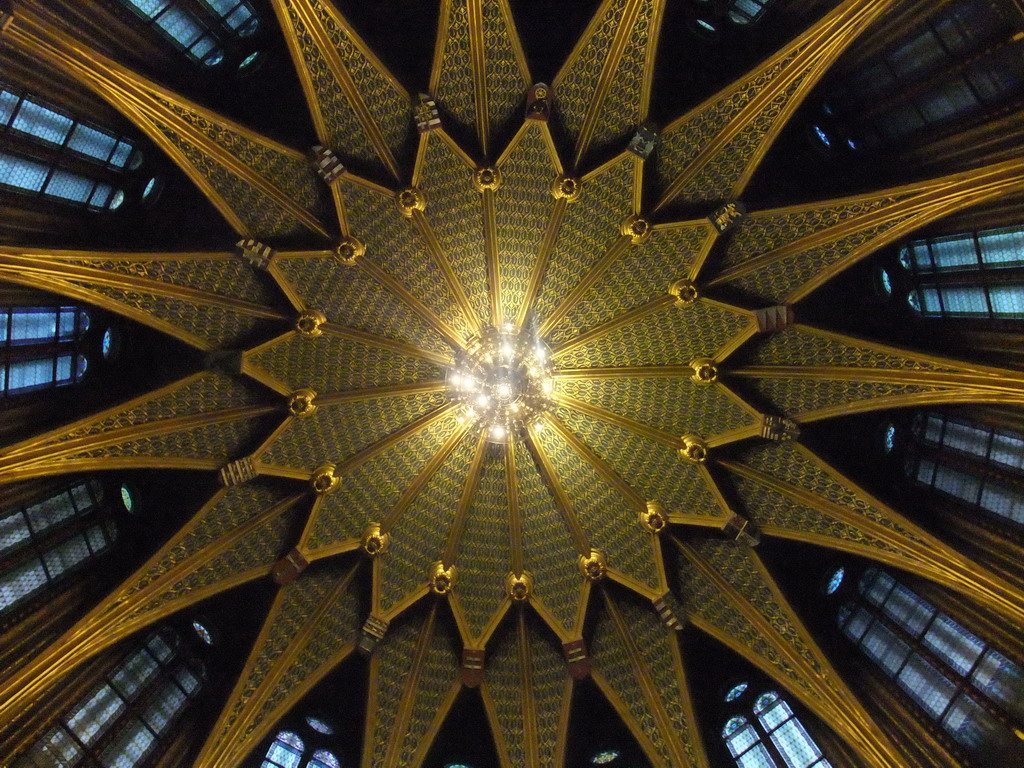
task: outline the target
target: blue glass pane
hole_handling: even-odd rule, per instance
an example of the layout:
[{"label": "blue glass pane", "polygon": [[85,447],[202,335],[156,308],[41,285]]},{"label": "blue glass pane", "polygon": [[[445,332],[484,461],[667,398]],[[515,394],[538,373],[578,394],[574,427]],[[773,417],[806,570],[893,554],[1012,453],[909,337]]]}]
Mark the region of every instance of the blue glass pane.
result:
[{"label": "blue glass pane", "polygon": [[727,737],[742,728],[748,721],[742,717],[732,717],[725,725],[722,732],[723,737]]},{"label": "blue glass pane", "polygon": [[944,662],[964,675],[969,674],[986,646],[983,642],[943,613],[936,617],[923,639],[924,645],[937,654]]},{"label": "blue glass pane", "polygon": [[882,269],[879,272],[879,279],[882,289],[887,296],[891,296],[894,288],[892,279],[888,270]]},{"label": "blue glass pane", "polygon": [[63,144],[72,126],[74,121],[65,116],[25,99],[12,124],[13,128],[45,141],[59,145]]},{"label": "blue glass pane", "polygon": [[754,710],[755,714],[763,711],[773,703],[778,700],[778,693],[770,692],[761,695],[757,699],[754,706]]},{"label": "blue glass pane", "polygon": [[1024,228],[1007,229],[980,233],[978,239],[983,263],[989,266],[1017,266],[1024,263]]},{"label": "blue glass pane", "polygon": [[[52,357],[12,361],[9,366],[7,391],[13,393],[52,384],[54,375],[54,365]],[[70,357],[68,357],[68,368],[70,368]]]},{"label": "blue glass pane", "polygon": [[[124,168],[132,156],[134,148],[131,144],[123,141],[117,143],[115,151],[108,162],[118,168]],[[136,156],[141,160],[141,154]]]},{"label": "blue glass pane", "polygon": [[341,764],[334,754],[325,750],[316,750],[308,764],[308,768],[341,768]]},{"label": "blue glass pane", "polygon": [[173,6],[157,19],[156,24],[184,47],[188,48],[203,34],[204,30],[192,16],[178,7]]},{"label": "blue glass pane", "polygon": [[1019,318],[1024,317],[1024,285],[1015,285],[997,284],[989,287],[989,297],[994,315],[1001,317],[1008,317]]},{"label": "blue glass pane", "polygon": [[207,645],[213,645],[213,639],[212,635],[206,627],[200,621],[193,621],[192,626],[198,637]]},{"label": "blue glass pane", "polygon": [[594,765],[607,765],[615,761],[620,757],[620,753],[616,750],[604,750],[595,754],[591,759],[591,763]]},{"label": "blue glass pane", "polygon": [[945,711],[956,691],[956,686],[948,679],[930,664],[917,654],[912,654],[899,674],[897,679],[900,686],[909,694],[933,717],[938,717]]},{"label": "blue glass pane", "polygon": [[253,16],[252,12],[243,4],[236,9],[232,14],[225,19],[225,23],[233,30],[238,30],[251,20]]},{"label": "blue glass pane", "polygon": [[821,756],[821,751],[806,732],[801,723],[795,719],[790,719],[771,734],[771,740],[782,755],[788,768],[807,768],[815,764]]},{"label": "blue glass pane", "polygon": [[831,148],[831,139],[822,127],[815,124],[812,128],[814,134],[824,147]]},{"label": "blue glass pane", "polygon": [[737,764],[738,768],[777,768],[776,764],[767,751],[763,744],[758,743],[750,750],[737,758]]},{"label": "blue glass pane", "polygon": [[0,153],[0,182],[17,188],[32,191],[40,191],[45,183],[49,168],[44,164],[19,157]]},{"label": "blue glass pane", "polygon": [[[976,269],[978,264],[977,252],[973,236],[969,235],[957,235],[957,236],[937,238],[931,242],[931,253],[934,260],[934,268],[940,271],[959,271],[965,268]],[[923,251],[926,247],[921,245]]]},{"label": "blue glass pane", "polygon": [[107,329],[102,337],[101,346],[101,353],[105,359],[109,359],[112,351],[112,329]]},{"label": "blue glass pane", "polygon": [[111,155],[118,142],[114,137],[106,133],[82,124],[78,124],[72,134],[68,147],[89,157],[106,162]]},{"label": "blue glass pane", "polygon": [[830,579],[825,592],[830,595],[834,594],[838,590],[841,585],[845,575],[845,569],[841,567],[835,571]]},{"label": "blue glass pane", "polygon": [[203,59],[210,53],[216,49],[215,39],[208,34],[195,42],[191,49],[192,55],[199,59]]},{"label": "blue glass pane", "polygon": [[61,169],[55,169],[45,189],[46,194],[52,196],[71,201],[84,203],[89,201],[94,189],[95,184],[92,180],[75,173]]},{"label": "blue glass pane", "polygon": [[316,717],[307,717],[306,722],[313,730],[325,735],[332,735],[334,732],[334,728],[326,722]]},{"label": "blue glass pane", "polygon": [[[12,345],[37,343],[54,340],[56,335],[58,310],[54,309],[18,308],[12,310],[10,323],[11,327],[11,341]],[[73,329],[74,315],[70,314]],[[62,323],[62,331],[65,330]]]},{"label": "blue glass pane", "polygon": [[[57,384],[62,384],[70,382],[72,378],[72,364],[73,360],[72,355],[60,355],[56,361],[56,375],[55,380]],[[79,359],[84,360],[84,358]]]},{"label": "blue glass pane", "polygon": [[889,424],[885,431],[883,441],[883,446],[886,453],[890,453],[894,450],[895,446],[897,430],[894,424]]},{"label": "blue glass pane", "polygon": [[725,702],[730,702],[734,701],[742,696],[748,688],[749,684],[745,682],[736,685],[728,691],[725,697]]},{"label": "blue glass pane", "polygon": [[169,4],[168,0],[125,0],[136,8],[148,18],[153,18]]},{"label": "blue glass pane", "polygon": [[1024,671],[1016,664],[993,649],[989,649],[973,673],[971,678],[977,688],[990,698],[1005,705],[1020,719],[1024,714]]},{"label": "blue glass pane", "polygon": [[748,724],[743,724],[740,728],[733,732],[727,739],[727,746],[734,757],[743,753],[759,741],[759,737],[753,727]]},{"label": "blue glass pane", "polygon": [[18,96],[6,90],[0,90],[0,125],[7,125],[10,121],[14,113],[18,100]]}]

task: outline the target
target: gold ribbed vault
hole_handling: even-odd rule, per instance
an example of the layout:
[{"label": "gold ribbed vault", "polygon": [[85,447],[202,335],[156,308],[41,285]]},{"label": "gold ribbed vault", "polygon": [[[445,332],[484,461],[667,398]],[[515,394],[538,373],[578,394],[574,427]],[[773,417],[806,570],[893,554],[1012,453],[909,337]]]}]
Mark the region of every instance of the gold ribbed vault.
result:
[{"label": "gold ribbed vault", "polygon": [[[507,0],[443,0],[429,95],[409,94],[329,0],[272,0],[321,141],[314,160],[218,115],[90,50],[46,13],[18,6],[3,31],[3,43],[46,62],[111,103],[165,151],[244,239],[212,253],[134,253],[0,248],[0,277],[117,312],[214,356],[218,365],[108,410],[0,450],[0,481],[114,468],[186,469],[221,474],[223,486],[152,559],[39,657],[0,680],[0,721],[10,720],[71,670],[133,632],[219,592],[274,574],[281,589],[195,765],[210,768],[238,766],[288,709],[357,647],[372,653],[363,768],[419,766],[463,684],[480,685],[502,768],[561,765],[575,677],[590,674],[656,767],[707,768],[675,628],[687,621],[749,659],[821,717],[873,768],[903,767],[904,760],[832,668],[755,553],[753,531],[863,556],[926,576],[1021,624],[1024,596],[849,481],[798,441],[801,425],[842,415],[923,404],[1022,402],[1021,374],[891,347],[805,325],[792,304],[857,261],[930,221],[1021,187],[1024,159],[855,197],[744,213],[744,185],[803,98],[856,35],[897,3],[888,0],[846,0],[778,53],[664,128],[655,151],[636,130],[646,121],[664,0],[605,0],[552,83],[534,84]],[[449,366],[484,328],[507,322],[536,329],[552,349],[555,388],[551,410],[501,446],[465,426],[443,383]],[[315,251],[277,250],[274,238],[299,233],[321,238]],[[371,614],[361,615],[354,570],[372,570]],[[713,299],[720,285],[751,298],[741,306]],[[669,578],[662,552],[670,548],[681,572]],[[702,218],[678,220],[675,210],[700,211]]]}]

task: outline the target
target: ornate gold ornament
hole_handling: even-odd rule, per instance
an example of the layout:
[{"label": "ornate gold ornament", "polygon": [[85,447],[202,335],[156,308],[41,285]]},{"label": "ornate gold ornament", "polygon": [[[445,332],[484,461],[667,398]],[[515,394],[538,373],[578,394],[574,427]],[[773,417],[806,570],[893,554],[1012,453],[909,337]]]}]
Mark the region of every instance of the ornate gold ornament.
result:
[{"label": "ornate gold ornament", "polygon": [[317,410],[317,406],[314,402],[317,394],[314,390],[308,388],[305,388],[294,391],[289,398],[288,405],[289,412],[294,416],[301,418],[305,418],[310,416]]},{"label": "ornate gold ornament", "polygon": [[676,297],[675,306],[681,308],[686,308],[694,304],[699,298],[699,293],[697,287],[692,281],[685,279],[674,281],[669,287],[669,294]]},{"label": "ornate gold ornament", "polygon": [[553,196],[557,199],[563,199],[570,204],[576,202],[579,198],[582,192],[582,183],[578,178],[565,175],[560,175],[555,177],[552,182],[551,189]]},{"label": "ornate gold ornament", "polygon": [[499,169],[492,166],[478,168],[473,175],[473,182],[474,186],[478,192],[482,193],[486,190],[496,191],[500,186],[502,181],[502,176]]},{"label": "ornate gold ornament", "polygon": [[532,575],[528,572],[524,572],[518,575],[513,572],[507,574],[505,581],[505,588],[506,592],[511,599],[515,601],[525,601],[532,595],[534,582]]},{"label": "ornate gold ornament", "polygon": [[668,523],[668,517],[664,509],[661,504],[655,501],[647,501],[645,509],[639,511],[639,521],[642,528],[650,533],[658,534],[665,529]]},{"label": "ornate gold ornament", "polygon": [[583,575],[591,582],[597,582],[603,579],[607,574],[607,565],[605,555],[601,552],[597,550],[591,549],[589,555],[578,555],[578,565]]},{"label": "ornate gold ornament", "polygon": [[408,218],[413,216],[414,211],[419,211],[421,212],[426,210],[426,197],[422,190],[415,187],[407,187],[397,193],[395,200],[398,208],[402,215]]},{"label": "ornate gold ornament", "polygon": [[706,444],[701,438],[693,435],[683,435],[681,439],[684,445],[679,450],[680,455],[687,461],[694,463],[704,463],[707,459],[708,453]]},{"label": "ornate gold ornament", "polygon": [[718,377],[718,369],[714,359],[703,357],[692,360],[690,366],[694,372],[691,378],[696,384],[704,386],[709,385],[716,381]]},{"label": "ornate gold ornament", "polygon": [[304,338],[317,338],[323,334],[322,325],[328,321],[325,314],[319,310],[304,310],[297,318],[295,327],[297,332]]},{"label": "ornate gold ornament", "polygon": [[640,244],[645,242],[651,236],[652,230],[650,223],[644,218],[636,215],[631,215],[622,221],[620,225],[620,231],[623,236],[630,237],[632,244]]},{"label": "ornate gold ornament", "polygon": [[313,489],[318,495],[326,495],[334,492],[340,485],[340,477],[335,474],[336,466],[333,464],[323,464],[313,471],[310,482]]},{"label": "ornate gold ornament", "polygon": [[371,522],[364,530],[361,540],[361,546],[364,552],[371,557],[375,557],[384,553],[389,547],[391,540],[390,534],[382,531],[379,523]]},{"label": "ornate gold ornament", "polygon": [[347,266],[354,266],[357,262],[365,253],[365,244],[353,236],[349,236],[344,238],[339,242],[334,251],[335,255],[340,262]]},{"label": "ornate gold ornament", "polygon": [[444,563],[438,560],[431,567],[429,573],[429,580],[430,588],[436,595],[444,595],[449,593],[452,589],[454,585],[456,573],[456,569],[454,565],[445,568]]}]

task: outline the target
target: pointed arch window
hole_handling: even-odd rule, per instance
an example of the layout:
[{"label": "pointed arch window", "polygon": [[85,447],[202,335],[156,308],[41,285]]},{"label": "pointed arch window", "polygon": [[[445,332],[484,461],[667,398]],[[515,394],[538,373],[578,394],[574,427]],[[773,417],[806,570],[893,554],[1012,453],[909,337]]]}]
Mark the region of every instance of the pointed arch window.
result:
[{"label": "pointed arch window", "polygon": [[156,631],[124,656],[96,687],[74,705],[25,755],[17,768],[94,768],[137,768],[169,738],[173,725],[202,688],[205,671],[200,661],[183,652],[183,645],[178,633],[165,629]]},{"label": "pointed arch window", "polygon": [[944,496],[956,499],[983,513],[996,516],[1019,525],[1024,525],[1024,434],[988,426],[936,412],[917,415],[911,429],[913,442],[906,460],[905,471],[912,480]]},{"label": "pointed arch window", "polygon": [[88,368],[88,360],[81,342],[91,326],[90,314],[82,308],[70,306],[0,306],[0,397],[73,384],[81,380]]},{"label": "pointed arch window", "polygon": [[911,275],[913,286],[908,298],[911,307],[926,317],[956,317],[994,319],[1024,319],[1024,225],[915,240],[903,247],[899,253],[899,261]]},{"label": "pointed arch window", "polygon": [[0,615],[40,594],[50,586],[67,578],[86,563],[108,552],[118,537],[117,527],[103,509],[103,487],[97,480],[78,482],[40,500],[0,513]]},{"label": "pointed arch window", "polygon": [[278,733],[271,745],[260,768],[300,768],[305,748],[303,740],[296,734],[290,731],[283,731]]},{"label": "pointed arch window", "polygon": [[727,721],[721,735],[739,768],[830,768],[830,764],[789,706],[776,692],[770,691],[759,695],[754,704],[752,721],[744,716],[736,716]]},{"label": "pointed arch window", "polygon": [[845,635],[916,703],[929,717],[937,722],[962,746],[982,754],[999,753],[1014,743],[1013,730],[1024,727],[1024,670],[883,571],[871,567],[862,576],[858,585],[859,599],[843,606],[839,613],[839,625]]}]

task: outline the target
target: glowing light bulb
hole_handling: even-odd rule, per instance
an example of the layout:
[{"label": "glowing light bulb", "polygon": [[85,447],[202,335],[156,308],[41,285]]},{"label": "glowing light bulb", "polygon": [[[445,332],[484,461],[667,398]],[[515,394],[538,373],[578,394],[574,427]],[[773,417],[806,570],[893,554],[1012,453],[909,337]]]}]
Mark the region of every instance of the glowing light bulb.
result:
[{"label": "glowing light bulb", "polygon": [[515,331],[515,326],[511,323],[505,323],[503,327],[503,330],[507,333],[511,333]]},{"label": "glowing light bulb", "polygon": [[553,383],[551,379],[546,379],[542,384],[542,388],[545,394],[550,394],[553,390]]},{"label": "glowing light bulb", "polygon": [[507,382],[502,382],[497,386],[496,390],[498,397],[505,400],[510,399],[513,393],[512,386]]},{"label": "glowing light bulb", "polygon": [[498,425],[493,425],[490,432],[492,438],[498,440],[504,439],[507,433],[505,427]]},{"label": "glowing light bulb", "polygon": [[484,394],[480,394],[476,399],[476,403],[480,408],[486,409],[490,404],[490,398]]},{"label": "glowing light bulb", "polygon": [[502,356],[509,359],[513,356],[514,352],[514,348],[510,343],[506,342],[507,343],[503,343],[500,349]]},{"label": "glowing light bulb", "polygon": [[451,375],[450,380],[451,385],[457,387],[461,387],[463,379],[461,374],[456,372]]}]

